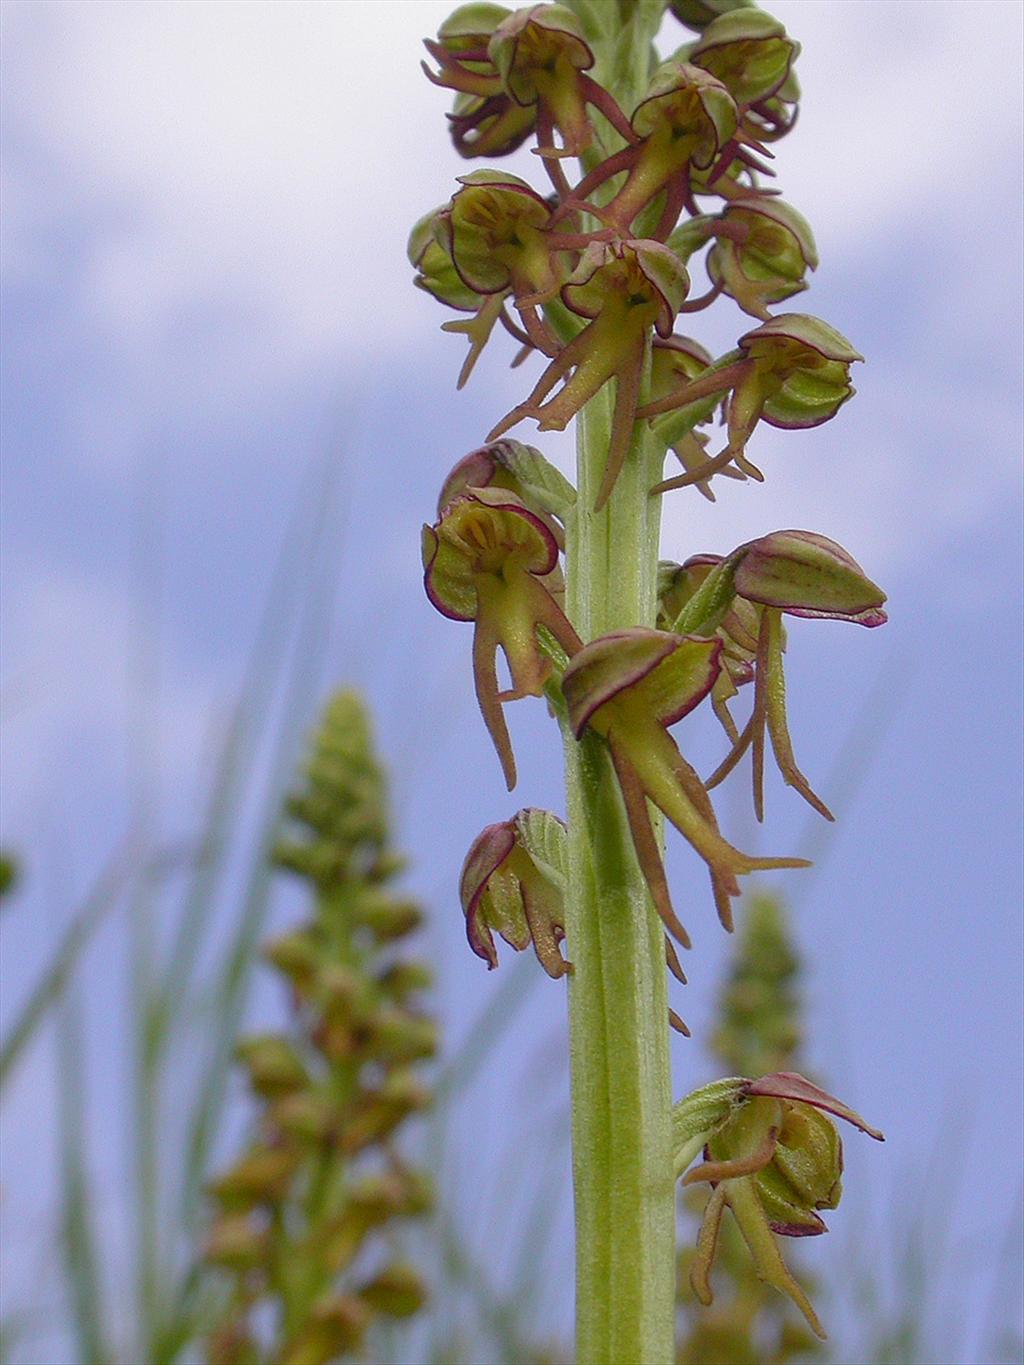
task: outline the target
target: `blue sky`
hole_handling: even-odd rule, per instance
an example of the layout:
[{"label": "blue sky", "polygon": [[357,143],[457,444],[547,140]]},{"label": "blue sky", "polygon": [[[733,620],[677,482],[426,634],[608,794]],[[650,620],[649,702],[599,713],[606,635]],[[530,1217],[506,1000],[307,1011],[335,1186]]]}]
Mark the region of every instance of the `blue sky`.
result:
[{"label": "blue sky", "polygon": [[[25,885],[2,930],[8,1018],[51,943],[56,921],[79,898],[127,824],[142,746],[161,847],[186,844],[195,831],[212,738],[236,692],[289,514],[325,455],[339,460],[334,609],[310,701],[336,682],[357,681],[374,701],[416,889],[430,902],[449,1033],[457,1039],[496,984],[466,950],[453,886],[465,848],[481,826],[526,803],[560,806],[557,746],[542,717],[521,706],[511,719],[524,780],[507,798],[472,699],[466,631],[430,613],[419,583],[418,532],[447,470],[524,391],[524,371],[508,372],[499,340],[460,396],[453,391],[462,344],[437,332],[443,310],[412,288],[403,250],[409,227],[463,172],[442,131],[445,98],[418,74],[419,42],[448,12],[433,0],[367,3],[9,3],[3,17],[3,796],[4,840],[26,860]],[[782,0],[772,8],[803,43],[801,124],[779,151],[780,184],[814,226],[823,263],[801,305],[835,323],[866,356],[854,402],[819,431],[756,435],[765,486],[725,485],[715,508],[682,491],[665,501],[664,553],[723,550],[780,525],[820,530],[844,543],[890,593],[891,624],[872,633],[833,623],[794,623],[789,668],[797,757],[822,788],[842,751],[860,756],[865,773],[805,891],[790,881],[809,964],[814,1059],[836,1090],[889,1133],[888,1148],[866,1152],[850,1138],[850,1206],[862,1173],[876,1198],[925,1160],[952,1112],[963,1116],[971,1175],[951,1193],[965,1247],[985,1246],[1010,1214],[1020,1168],[1019,548],[1020,426],[1020,8],[1011,0]],[[8,1228],[53,1217],[49,1058],[42,1049],[23,1070],[4,1121]],[[124,1093],[118,968],[124,929],[112,924],[87,964],[98,1102],[95,1163],[114,1202],[122,1168],[108,1111]],[[684,1015],[705,1021],[724,942],[699,902]],[[560,1054],[561,987],[542,982],[512,1061]],[[522,1098],[504,1067],[479,1087],[463,1122],[483,1140]],[[772,787],[767,838],[775,850],[806,836],[797,798]],[[734,343],[737,313],[720,308],[699,336],[721,350]],[[680,736],[706,762],[716,738],[689,721]],[[742,778],[720,808],[746,837]],[[692,1044],[677,1047],[678,1089],[697,1071]],[[537,440],[568,469],[569,438]],[[35,1257],[10,1252],[16,1282],[31,1276]]]}]

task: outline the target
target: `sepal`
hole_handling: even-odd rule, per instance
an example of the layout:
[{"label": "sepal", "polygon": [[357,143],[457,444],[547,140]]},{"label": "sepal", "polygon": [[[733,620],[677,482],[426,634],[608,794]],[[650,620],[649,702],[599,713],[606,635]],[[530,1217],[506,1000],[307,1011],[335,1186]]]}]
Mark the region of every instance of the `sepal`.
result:
[{"label": "sepal", "polygon": [[564,937],[564,825],[548,812],[524,810],[511,820],[487,827],[475,840],[466,857],[460,880],[460,894],[470,946],[493,970],[498,964],[494,933],[519,952],[531,943],[544,970],[555,979],[573,970],[558,949]]}]

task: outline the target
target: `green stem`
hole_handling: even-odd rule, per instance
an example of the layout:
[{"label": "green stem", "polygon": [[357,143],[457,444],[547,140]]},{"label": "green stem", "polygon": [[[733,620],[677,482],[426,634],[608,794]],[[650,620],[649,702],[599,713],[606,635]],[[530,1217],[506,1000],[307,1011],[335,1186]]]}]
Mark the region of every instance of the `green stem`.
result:
[{"label": "green stem", "polygon": [[[566,741],[569,871],[566,921],[569,955],[575,966],[569,989],[577,1289],[577,1360],[583,1365],[661,1365],[672,1360],[675,1280],[674,1198],[671,1141],[671,1087],[663,932],[638,865],[609,758],[601,741],[591,735],[578,742],[569,735]],[[578,501],[567,552],[567,604],[571,620],[585,641],[613,629],[654,623],[659,500],[648,497],[656,458],[642,424],[635,427],[634,443],[609,502],[599,514],[592,510],[605,465],[611,428],[611,385],[606,385],[578,417]]]}]

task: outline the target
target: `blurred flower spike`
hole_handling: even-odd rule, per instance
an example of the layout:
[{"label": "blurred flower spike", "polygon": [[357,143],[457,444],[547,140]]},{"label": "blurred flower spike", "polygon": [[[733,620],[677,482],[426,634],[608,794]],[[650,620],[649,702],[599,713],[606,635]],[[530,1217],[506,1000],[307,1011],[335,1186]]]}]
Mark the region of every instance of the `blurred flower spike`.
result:
[{"label": "blurred flower spike", "polygon": [[[528,416],[536,420],[540,430],[563,430],[576,413],[613,377],[617,380],[614,413],[606,467],[594,510],[599,510],[608,499],[628,453],[636,416],[642,376],[652,325],[660,337],[671,336],[674,318],[688,291],[689,277],[678,257],[660,242],[646,240],[622,242],[594,242],[585,250],[574,273],[560,291],[563,303],[573,312],[589,321],[552,361],[525,402],[512,409],[487,436],[491,441]],[[566,381],[554,398],[547,397],[560,379]]]},{"label": "blurred flower spike", "polygon": [[[886,623],[885,593],[865,575],[858,563],[837,543],[812,531],[777,531],[740,547],[728,560],[737,605],[746,604],[747,621],[752,625],[751,608],[755,609],[759,618],[753,665],[754,700],[751,718],[741,734],[735,737],[732,750],[706,784],[713,789],[731,772],[748,748],[752,749],[754,808],[758,820],[764,820],[764,764],[767,734],[782,778],[827,820],[834,818],[830,810],[813,790],[796,763],[788,727],[783,654],[786,645],[782,614],[848,621],[872,628]],[[750,634],[735,629],[737,614],[733,609],[732,637]]]},{"label": "blurred flower spike", "polygon": [[656,805],[708,865],[719,919],[728,930],[732,928],[730,897],[740,894],[736,877],[757,870],[807,866],[803,859],[753,857],[737,850],[721,836],[707,790],[666,730],[697,706],[711,690],[721,667],[722,641],[641,628],[612,633],[587,644],[571,661],[561,682],[573,731],[579,739],[588,728],[606,740],[621,792],[635,849],[655,906],[669,932],[686,947],[690,940],[672,907],[663,863],[646,802]]},{"label": "blurred flower spike", "polygon": [[535,816],[564,826],[547,812],[522,811],[511,820],[488,826],[475,840],[468,853],[461,873],[460,896],[466,920],[467,937],[473,952],[487,962],[490,970],[499,965],[493,936],[494,932],[519,952],[532,942],[538,959],[549,976],[556,979],[572,971],[572,965],[562,957],[559,946],[564,938],[563,894],[553,868],[536,860],[529,846],[529,824]]},{"label": "blurred flower spike", "polygon": [[749,1250],[760,1278],[794,1300],[819,1338],[826,1335],[806,1294],[790,1273],[773,1234],[794,1237],[820,1235],[828,1230],[818,1211],[839,1206],[843,1163],[841,1137],[830,1116],[840,1117],[881,1142],[884,1136],[840,1101],[794,1072],[778,1072],[753,1081],[737,1078],[715,1082],[694,1092],[674,1108],[673,1122],[678,1168],[684,1168],[702,1148],[705,1160],[685,1176],[683,1184],[709,1183],[713,1191],[705,1210],[690,1278],[696,1296],[705,1306],[713,1302],[710,1278],[724,1209],[730,1208]]},{"label": "blurred flower spike", "polygon": [[739,339],[739,358],[725,357],[695,380],[639,409],[639,417],[651,417],[681,408],[714,394],[728,395],[724,403],[729,441],[724,449],[698,469],[659,483],[651,492],[658,493],[700,482],[734,461],[743,472],[761,481],[763,474],[745,457],[745,447],[759,419],[784,429],[810,428],[831,420],[855,391],[849,380],[850,365],[864,358],[833,328],[819,319],[800,314],[781,314]]},{"label": "blurred flower spike", "polygon": [[[507,786],[511,791],[516,781],[515,763],[501,703],[527,696],[542,696],[554,669],[538,638],[538,627],[543,627],[568,656],[580,649],[580,640],[551,594],[561,586],[558,543],[547,522],[513,493],[499,487],[469,489],[451,500],[434,526],[423,527],[423,558],[426,593],[437,610],[450,619],[475,622],[473,658],[476,693],[481,712],[500,759]],[[495,656],[500,646],[507,660],[513,687],[499,693]]]}]

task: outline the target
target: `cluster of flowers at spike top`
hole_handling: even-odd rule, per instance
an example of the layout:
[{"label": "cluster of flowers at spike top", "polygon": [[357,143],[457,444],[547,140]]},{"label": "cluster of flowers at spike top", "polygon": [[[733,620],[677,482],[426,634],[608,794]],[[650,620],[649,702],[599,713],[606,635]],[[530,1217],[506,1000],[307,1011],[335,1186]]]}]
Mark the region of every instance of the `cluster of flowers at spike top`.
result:
[{"label": "cluster of flowers at spike top", "polygon": [[[651,61],[648,87],[627,111],[589,75],[595,57],[574,12],[554,3],[510,11],[489,3],[463,5],[428,44],[431,80],[457,93],[452,136],[466,157],[510,151],[532,135],[552,186],[543,194],[513,174],[486,167],[464,176],[450,202],[416,224],[409,247],[419,286],[470,318],[446,325],[467,332],[471,348],[461,383],[497,324],[547,362],[532,390],[444,480],[436,522],[423,528],[424,583],[430,601],[448,618],[472,623],[476,698],[511,790],[517,774],[504,706],[525,696],[545,697],[572,736],[602,752],[617,778],[637,857],[670,940],[689,944],[671,899],[651,810],[658,809],[706,863],[720,920],[729,929],[740,876],[762,869],[802,866],[800,859],[746,855],[721,834],[709,793],[751,750],[756,814],[762,817],[765,756],[769,745],[785,781],[831,819],[796,762],[785,712],[783,614],[881,624],[884,595],[840,545],[812,532],[783,530],[746,543],[727,556],[703,555],[662,567],[657,628],[641,625],[583,642],[565,614],[561,555],[577,514],[574,491],[536,450],[504,437],[524,416],[559,430],[606,385],[614,384],[613,417],[597,509],[611,497],[625,460],[649,455],[637,427],[679,460],[684,471],[655,485],[651,493],[691,484],[711,498],[714,476],[761,479],[746,450],[759,421],[795,429],[827,422],[851,394],[850,367],[860,357],[840,334],[819,318],[769,310],[804,288],[818,257],[805,219],[764,184],[767,149],[793,126],[799,92],[792,69],[799,48],[776,19],[739,0],[679,0],[673,12],[698,35],[665,62]],[[558,914],[525,870],[527,856],[514,821],[488,827],[470,855],[463,879],[463,906],[473,950],[494,966],[493,928],[517,949],[532,938],[546,970],[561,975]],[[674,329],[680,316],[711,304],[728,295],[759,323],[718,359]],[[706,699],[727,731],[731,751],[705,782],[686,760],[669,730]],[[746,684],[752,688],[752,713],[741,731],[729,707]],[[690,276],[702,251],[709,288],[692,298]],[[719,413],[725,442],[717,452],[705,427]],[[481,889],[480,869],[489,860],[498,895]],[[575,184],[565,169],[574,157],[582,164]],[[504,656],[510,686],[499,683],[499,654]]]},{"label": "cluster of flowers at spike top", "polygon": [[354,693],[340,693],[329,704],[309,761],[305,789],[288,801],[288,812],[302,832],[278,846],[275,861],[310,882],[316,902],[309,922],[270,943],[265,953],[287,985],[294,1018],[288,1030],[242,1040],[237,1054],[259,1108],[255,1134],[242,1153],[209,1187],[211,1214],[204,1259],[224,1274],[224,1309],[207,1345],[211,1365],[316,1365],[358,1352],[375,1317],[408,1318],[422,1306],[427,1291],[418,1271],[392,1251],[395,1220],[424,1215],[432,1203],[428,1179],[400,1157],[395,1143],[405,1119],[425,1108],[430,1096],[416,1069],[437,1050],[436,1024],[416,1003],[431,981],[429,970],[402,950],[402,942],[420,923],[421,911],[387,886],[402,862],[390,851],[384,786],[361,701]]},{"label": "cluster of flowers at spike top", "polygon": [[815,1236],[828,1231],[819,1211],[837,1208],[841,1198],[843,1161],[841,1138],[831,1116],[842,1118],[880,1142],[884,1136],[840,1101],[795,1072],[781,1071],[752,1080],[739,1077],[714,1082],[692,1093],[674,1107],[673,1122],[677,1169],[683,1170],[701,1150],[704,1160],[685,1175],[683,1186],[708,1185],[710,1190],[688,1279],[700,1303],[712,1304],[711,1271],[716,1256],[724,1211],[729,1208],[761,1281],[791,1298],[814,1333],[822,1339],[825,1335],[809,1298],[788,1269],[776,1238]]},{"label": "cluster of flowers at spike top", "polygon": [[[417,222],[408,244],[417,284],[444,305],[469,316],[443,325],[467,336],[470,349],[458,381],[464,384],[497,323],[518,343],[514,364],[539,351],[548,363],[528,395],[493,427],[490,441],[528,417],[543,431],[562,428],[606,384],[615,384],[614,423],[597,508],[611,495],[638,421],[681,459],[685,471],[656,485],[655,492],[692,484],[710,497],[712,477],[762,478],[745,449],[759,421],[786,428],[807,428],[829,421],[853,392],[848,375],[859,353],[828,324],[806,314],[769,311],[806,288],[818,256],[808,223],[768,185],[770,148],[794,126],[799,93],[793,67],[800,48],[777,20],[750,4],[727,0],[679,0],[672,11],[698,35],[660,63],[652,56],[648,87],[633,109],[625,109],[590,74],[596,58],[577,16],[561,4],[537,4],[514,11],[486,1],[461,5],[426,45],[435,66],[423,64],[430,80],[456,94],[450,125],[455,148],[466,158],[500,158],[532,137],[551,187],[542,193],[514,174],[488,167],[462,176],[452,199]],[[762,324],[740,336],[735,350],[716,360],[676,328],[680,318],[710,305],[724,295]],[[696,431],[720,410],[727,431],[722,449],[707,453],[708,433]],[[702,253],[707,286],[693,295],[690,279]],[[575,157],[581,168],[574,184],[566,168]]]}]

